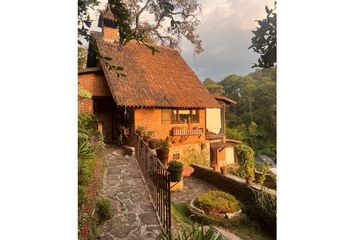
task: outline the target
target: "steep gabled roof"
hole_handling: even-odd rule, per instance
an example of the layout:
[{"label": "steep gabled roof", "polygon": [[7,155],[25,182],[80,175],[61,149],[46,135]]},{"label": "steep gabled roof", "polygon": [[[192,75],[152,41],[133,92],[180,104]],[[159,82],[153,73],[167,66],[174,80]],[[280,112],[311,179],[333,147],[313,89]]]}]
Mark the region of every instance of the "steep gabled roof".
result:
[{"label": "steep gabled roof", "polygon": [[110,64],[124,67],[123,73],[128,77],[117,77],[116,72],[112,70],[101,61],[102,68],[115,101],[118,106],[143,107],[176,108],[220,108],[220,105],[208,91],[176,50],[160,46],[156,46],[158,52],[153,55],[151,51],[145,46],[134,41],[131,41],[119,50],[116,42],[111,43],[103,40],[101,33],[97,32],[90,33],[96,40],[97,46],[102,56],[107,56],[111,58]]}]

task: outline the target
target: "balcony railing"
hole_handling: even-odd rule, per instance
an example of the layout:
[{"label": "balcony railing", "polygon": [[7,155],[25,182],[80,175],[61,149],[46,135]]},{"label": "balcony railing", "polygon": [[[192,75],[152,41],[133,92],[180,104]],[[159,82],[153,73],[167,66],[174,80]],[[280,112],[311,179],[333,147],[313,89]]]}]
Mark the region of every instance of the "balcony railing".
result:
[{"label": "balcony railing", "polygon": [[170,185],[170,173],[166,170],[164,166],[158,158],[154,155],[152,151],[144,141],[141,137],[134,133],[135,143],[135,154],[146,185],[149,191],[150,196],[159,221],[162,228],[165,233],[169,232],[171,229],[171,208]]},{"label": "balcony railing", "polygon": [[172,129],[171,132],[171,136],[191,136],[196,135],[200,137],[201,135],[202,137],[203,132],[203,128],[184,129],[180,129],[176,128],[177,129]]}]

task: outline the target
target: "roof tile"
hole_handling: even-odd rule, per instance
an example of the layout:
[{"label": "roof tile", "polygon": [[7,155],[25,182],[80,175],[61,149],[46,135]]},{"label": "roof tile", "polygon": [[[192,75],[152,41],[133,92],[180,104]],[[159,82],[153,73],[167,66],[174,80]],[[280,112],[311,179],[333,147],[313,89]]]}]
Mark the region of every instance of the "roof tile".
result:
[{"label": "roof tile", "polygon": [[178,108],[220,108],[220,105],[208,91],[202,83],[176,50],[160,46],[154,46],[159,51],[153,55],[149,49],[142,44],[132,41],[126,44],[123,48],[119,48],[117,42],[111,43],[105,42],[102,37],[101,33],[95,32],[90,33],[96,40],[98,48],[102,55],[112,57],[110,63],[124,68],[123,73],[128,77],[117,77],[115,71],[110,71],[108,66],[101,62],[104,73],[113,96],[117,104],[122,106],[143,107]]}]

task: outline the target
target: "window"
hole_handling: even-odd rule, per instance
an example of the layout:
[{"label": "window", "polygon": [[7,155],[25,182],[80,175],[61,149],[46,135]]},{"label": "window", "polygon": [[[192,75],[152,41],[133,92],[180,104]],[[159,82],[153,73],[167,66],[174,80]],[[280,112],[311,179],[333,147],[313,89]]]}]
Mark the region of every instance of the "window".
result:
[{"label": "window", "polygon": [[161,123],[164,124],[170,124],[171,122],[171,110],[161,110]]},{"label": "window", "polygon": [[191,110],[191,121],[194,122],[199,122],[199,112],[196,110]]},{"label": "window", "polygon": [[189,122],[194,123],[198,123],[199,121],[199,111],[197,110],[172,110],[172,114],[171,121],[173,123],[187,123]]},{"label": "window", "polygon": [[180,154],[178,153],[173,154],[173,158],[172,156],[173,160],[179,160],[180,158]]},{"label": "window", "polygon": [[187,122],[191,121],[190,116],[190,110],[178,110],[178,122],[189,123]]}]

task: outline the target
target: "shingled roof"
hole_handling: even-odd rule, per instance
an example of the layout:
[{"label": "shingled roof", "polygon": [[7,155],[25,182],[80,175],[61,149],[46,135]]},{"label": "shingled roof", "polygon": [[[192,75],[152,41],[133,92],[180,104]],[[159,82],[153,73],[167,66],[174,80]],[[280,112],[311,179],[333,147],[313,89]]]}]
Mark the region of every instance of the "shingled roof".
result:
[{"label": "shingled roof", "polygon": [[103,40],[101,33],[97,32],[91,32],[91,36],[95,38],[99,50],[102,55],[112,58],[110,64],[124,67],[123,73],[128,77],[117,77],[116,72],[110,69],[101,61],[102,68],[117,106],[166,108],[220,108],[220,105],[208,91],[202,83],[176,50],[160,46],[156,46],[158,52],[153,55],[151,51],[147,47],[132,40],[121,49],[119,50],[116,42],[112,43]]}]

